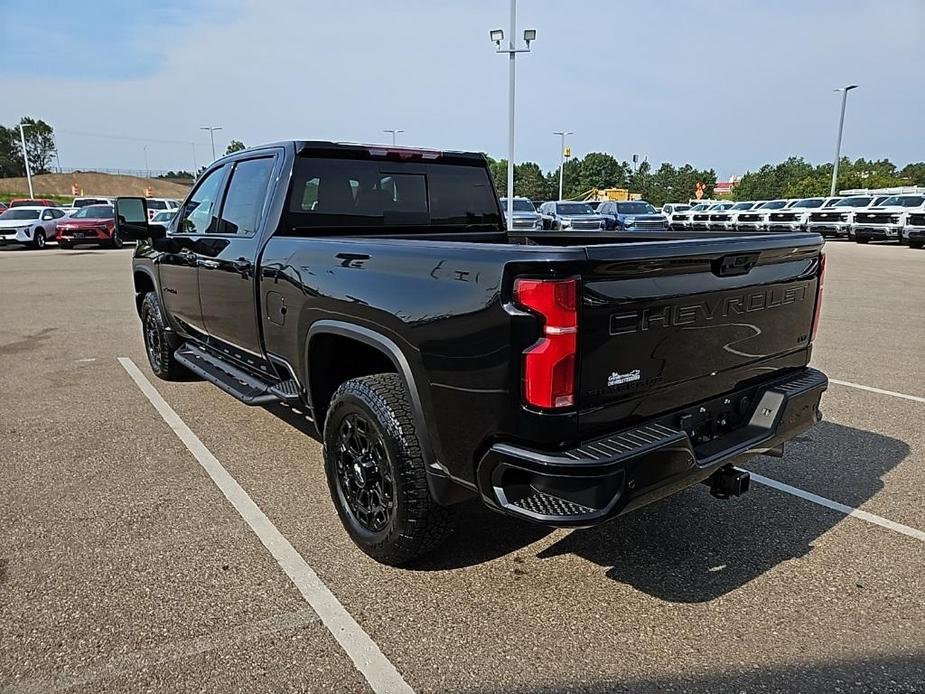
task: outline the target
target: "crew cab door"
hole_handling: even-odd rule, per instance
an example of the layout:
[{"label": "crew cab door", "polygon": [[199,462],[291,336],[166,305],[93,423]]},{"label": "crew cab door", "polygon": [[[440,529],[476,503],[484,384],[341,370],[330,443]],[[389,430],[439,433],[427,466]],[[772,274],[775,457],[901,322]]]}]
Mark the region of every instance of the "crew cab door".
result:
[{"label": "crew cab door", "polygon": [[209,336],[220,349],[241,360],[257,365],[262,361],[258,301],[256,287],[256,262],[261,236],[260,232],[270,197],[271,184],[279,157],[272,152],[236,160],[228,165],[228,178],[217,221],[199,240],[196,246],[199,270],[199,293],[204,327]]},{"label": "crew cab door", "polygon": [[180,210],[165,242],[159,259],[158,268],[163,303],[168,316],[179,324],[183,331],[195,337],[204,337],[205,329],[200,301],[198,264],[199,260],[197,247],[210,231],[218,227],[219,202],[229,166],[225,165],[208,172],[199,182]]}]

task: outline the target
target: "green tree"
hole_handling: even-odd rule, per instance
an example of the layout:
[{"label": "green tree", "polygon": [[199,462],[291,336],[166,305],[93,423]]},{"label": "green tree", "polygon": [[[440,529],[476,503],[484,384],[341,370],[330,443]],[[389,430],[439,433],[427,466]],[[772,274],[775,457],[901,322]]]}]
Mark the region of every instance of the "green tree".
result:
[{"label": "green tree", "polygon": [[629,173],[628,165],[618,162],[611,154],[592,152],[580,160],[580,167],[578,171],[577,187],[583,192],[595,188],[601,189],[608,188],[622,188],[627,186]]},{"label": "green tree", "polygon": [[905,185],[910,185],[925,186],[925,162],[919,162],[906,165],[899,173],[900,178],[903,179]]},{"label": "green tree", "polygon": [[228,145],[225,153],[226,155],[246,149],[246,147],[240,140],[232,139]]},{"label": "green tree", "polygon": [[23,117],[20,122],[25,129],[24,135],[29,163],[33,174],[40,174],[48,172],[52,160],[56,151],[53,128],[43,120],[36,120],[30,117]]},{"label": "green tree", "polygon": [[24,175],[24,166],[21,153],[21,146],[19,140],[18,128],[10,128],[0,125],[0,177],[14,177]]}]

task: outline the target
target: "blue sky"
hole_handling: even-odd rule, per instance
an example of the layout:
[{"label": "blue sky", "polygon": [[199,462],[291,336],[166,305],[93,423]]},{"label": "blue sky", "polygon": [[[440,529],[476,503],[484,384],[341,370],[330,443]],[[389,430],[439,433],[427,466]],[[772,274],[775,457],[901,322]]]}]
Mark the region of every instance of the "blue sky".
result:
[{"label": "blue sky", "polygon": [[[220,151],[231,137],[252,144],[291,137],[384,142],[383,128],[404,128],[404,144],[507,153],[506,58],[495,54],[487,30],[508,25],[507,0],[304,1],[196,0],[52,2],[48,0],[0,0],[0,122],[14,123],[21,114],[45,119],[56,126],[62,166],[143,168],[145,145],[150,168],[191,168],[211,157],[204,125],[221,125],[216,141]],[[554,168],[559,153],[555,130],[572,130],[573,152],[607,151],[624,160],[637,152],[656,164],[663,161],[715,168],[722,178],[795,154],[821,162],[832,157],[839,101],[832,89],[847,82],[862,85],[850,97],[843,152],[848,156],[887,157],[898,163],[925,160],[921,115],[925,109],[925,3],[921,0],[783,0],[778,2],[677,0],[655,2],[518,0],[518,25],[539,31],[533,52],[518,58],[516,157]]]}]

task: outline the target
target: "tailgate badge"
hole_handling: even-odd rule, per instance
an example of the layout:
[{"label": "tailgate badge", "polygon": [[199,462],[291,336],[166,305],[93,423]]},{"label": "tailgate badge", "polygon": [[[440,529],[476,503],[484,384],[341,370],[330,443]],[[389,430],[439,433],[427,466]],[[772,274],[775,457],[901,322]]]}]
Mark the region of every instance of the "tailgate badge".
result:
[{"label": "tailgate badge", "polygon": [[627,373],[623,374],[616,371],[611,374],[608,378],[607,385],[611,387],[640,380],[641,376],[641,372],[638,368]]}]

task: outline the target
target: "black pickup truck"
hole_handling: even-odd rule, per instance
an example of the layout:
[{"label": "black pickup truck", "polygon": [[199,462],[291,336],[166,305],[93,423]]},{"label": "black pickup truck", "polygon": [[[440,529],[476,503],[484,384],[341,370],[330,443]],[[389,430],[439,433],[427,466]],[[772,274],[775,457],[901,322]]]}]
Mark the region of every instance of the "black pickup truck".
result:
[{"label": "black pickup truck", "polygon": [[807,366],[818,319],[824,268],[821,236],[807,233],[715,235],[679,232],[508,232],[483,155],[311,141],[291,141],[237,152],[213,163],[199,179],[168,228],[149,224],[144,198],[120,198],[116,203],[121,234],[139,240],[133,263],[135,298],[151,369],[164,380],[192,372],[249,405],[285,404],[307,414],[322,439],[331,497],[344,526],[358,546],[382,563],[402,564],[432,549],[445,534],[450,506],[473,496],[500,513],[552,526],[589,527],[701,481],[719,498],[743,493],[749,474],[732,465],[756,453],[780,454],[784,442],[817,423],[826,376]]}]

